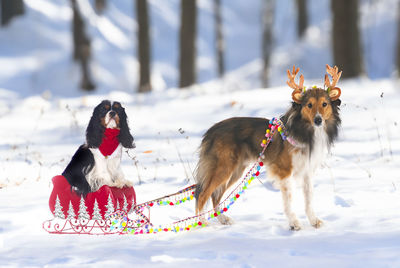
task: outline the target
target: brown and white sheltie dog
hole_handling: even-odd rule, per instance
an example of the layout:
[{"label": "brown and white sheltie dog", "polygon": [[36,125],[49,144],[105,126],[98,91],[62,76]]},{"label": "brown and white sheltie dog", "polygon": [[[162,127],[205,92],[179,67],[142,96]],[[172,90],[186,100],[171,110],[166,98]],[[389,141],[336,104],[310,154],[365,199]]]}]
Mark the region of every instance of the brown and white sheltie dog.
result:
[{"label": "brown and white sheltie dog", "polygon": [[[294,89],[292,96],[293,102],[291,108],[280,118],[286,129],[286,135],[294,142],[284,141],[276,130],[273,140],[265,150],[263,161],[266,167],[268,174],[280,188],[283,197],[284,211],[289,221],[290,229],[295,230],[301,229],[300,223],[291,206],[292,195],[291,190],[291,183],[294,178],[302,179],[305,202],[305,211],[311,225],[318,229],[323,222],[315,215],[312,204],[312,195],[313,187],[311,178],[315,170],[321,165],[331,146],[338,135],[338,131],[341,121],[339,114],[340,98],[341,90],[335,86],[340,78],[341,73],[335,65],[334,69],[327,64],[327,71],[332,77],[332,85],[327,75],[325,75],[325,82],[326,90],[314,87],[307,90],[303,89],[304,76],[300,76],[299,85],[294,80],[299,70],[294,67],[292,72],[288,71],[289,80],[287,84]],[[257,160],[262,149],[260,143],[264,139],[269,118],[237,117],[224,120],[211,127],[205,134],[200,146],[200,156],[195,175],[197,183],[195,194],[196,200],[196,213],[201,214],[207,201],[211,197],[213,205],[216,210],[225,191],[241,177],[246,167]],[[231,224],[233,220],[222,214],[217,217],[222,224]]]}]

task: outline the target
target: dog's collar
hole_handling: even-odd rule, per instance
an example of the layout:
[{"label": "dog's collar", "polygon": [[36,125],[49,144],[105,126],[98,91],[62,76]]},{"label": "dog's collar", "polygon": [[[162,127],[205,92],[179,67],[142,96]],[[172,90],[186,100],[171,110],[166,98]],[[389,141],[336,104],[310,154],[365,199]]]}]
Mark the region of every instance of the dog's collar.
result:
[{"label": "dog's collar", "polygon": [[277,124],[282,128],[282,131],[280,131],[281,136],[283,140],[285,140],[291,144],[292,146],[300,148],[305,147],[300,143],[296,142],[296,140],[294,138],[287,134],[287,131],[285,126],[281,119],[282,117],[282,115],[279,119],[275,119]]},{"label": "dog's collar", "polygon": [[281,119],[281,118],[277,118],[273,117],[268,123],[265,136],[268,139],[264,139],[261,145],[262,147],[266,147],[268,144],[270,139],[272,141],[273,134],[274,134],[276,130],[278,131],[283,141],[285,141],[285,140],[295,147],[301,148],[304,146],[296,141],[293,137],[290,137],[287,133],[287,131],[284,124]]}]

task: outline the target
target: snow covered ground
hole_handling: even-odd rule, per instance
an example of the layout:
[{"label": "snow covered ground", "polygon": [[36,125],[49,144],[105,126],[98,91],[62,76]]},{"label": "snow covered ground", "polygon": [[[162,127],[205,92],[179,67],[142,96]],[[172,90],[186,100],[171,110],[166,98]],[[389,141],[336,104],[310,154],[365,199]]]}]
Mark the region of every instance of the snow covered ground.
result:
[{"label": "snow covered ground", "polygon": [[[131,264],[175,266],[181,265],[221,267],[227,265],[244,267],[272,265],[304,267],[316,266],[339,267],[394,267],[400,265],[400,135],[398,117],[400,94],[395,83],[389,80],[372,82],[367,80],[353,80],[341,82],[343,94],[342,114],[343,122],[340,138],[324,168],[320,169],[315,177],[315,209],[326,225],[318,230],[310,227],[304,215],[301,189],[296,192],[295,207],[305,229],[298,232],[289,232],[287,221],[283,214],[280,193],[270,188],[264,174],[260,177],[264,185],[256,181],[228,213],[237,221],[233,226],[222,226],[213,221],[208,227],[184,233],[131,236],[98,237],[73,235],[51,235],[42,230],[42,221],[52,218],[47,203],[52,188],[50,180],[53,175],[60,174],[77,147],[83,142],[84,131],[94,105],[106,98],[123,100],[138,147],[129,153],[138,157],[140,169],[136,169],[128,155],[124,153],[122,166],[126,176],[134,182],[139,203],[171,193],[194,182],[189,176],[189,183],[184,173],[194,169],[197,157],[196,152],[201,136],[208,127],[219,120],[233,116],[275,116],[283,113],[289,105],[291,90],[286,87],[219,93],[209,88],[200,88],[182,92],[174,90],[146,95],[132,96],[122,92],[65,99],[45,99],[39,96],[12,100],[16,104],[1,116],[0,123],[7,130],[1,132],[0,168],[1,172],[0,209],[0,266],[97,266]],[[157,223],[168,223],[192,214],[195,205],[190,203],[180,208],[157,208],[152,213]],[[1,90],[3,98],[12,98],[12,92]],[[139,184],[138,171],[143,183]],[[150,149],[153,153],[142,153]]]},{"label": "snow covered ground", "polygon": [[[65,1],[27,0],[28,14],[0,32],[0,267],[115,267],[124,265],[150,267],[176,267],[181,266],[204,267],[276,267],[400,267],[400,156],[399,81],[390,78],[371,80],[364,78],[341,81],[342,99],[341,113],[343,122],[339,139],[325,165],[315,175],[315,211],[326,224],[318,231],[309,225],[304,213],[301,189],[297,189],[295,196],[295,209],[303,225],[303,231],[291,232],[283,212],[280,192],[273,189],[263,172],[259,181],[255,180],[246,192],[227,213],[236,221],[233,226],[222,226],[213,220],[208,227],[187,232],[137,236],[50,235],[42,229],[42,222],[52,218],[48,205],[52,177],[61,173],[77,148],[84,140],[84,132],[94,107],[103,99],[119,100],[125,106],[137,148],[123,155],[122,167],[126,176],[134,182],[138,203],[175,192],[194,182],[191,176],[198,158],[197,151],[202,135],[215,122],[233,116],[251,116],[272,117],[282,114],[290,105],[291,90],[286,85],[285,70],[295,62],[303,68],[307,85],[322,85],[325,63],[331,63],[328,34],[327,1],[312,1],[315,17],[306,39],[292,50],[293,25],[279,37],[271,71],[275,88],[257,89],[259,66],[257,40],[251,33],[257,29],[249,27],[256,23],[251,11],[243,14],[243,21],[249,30],[245,39],[237,29],[238,10],[244,10],[244,1],[233,1],[225,14],[234,25],[228,31],[230,42],[230,72],[224,81],[210,80],[213,52],[205,45],[210,42],[204,35],[200,38],[202,63],[200,70],[202,84],[185,91],[172,88],[177,75],[174,45],[166,42],[162,48],[157,47],[153,78],[158,91],[143,95],[132,94],[135,83],[136,61],[133,55],[134,46],[127,40],[134,39],[133,31],[128,25],[133,12],[125,0],[112,1],[106,20],[95,16],[88,6],[84,6],[87,16],[91,17],[91,28],[96,52],[93,67],[99,88],[95,93],[87,95],[75,89],[79,79],[79,69],[70,61],[69,8]],[[383,3],[376,1],[370,6],[363,5],[362,14],[368,14],[368,6],[379,12],[363,20],[364,40],[374,40],[368,47],[367,71],[373,78],[391,75],[393,54],[377,52],[390,50],[390,42],[376,42],[371,33],[384,34],[380,29],[394,30],[394,13],[389,8],[390,0]],[[178,26],[173,14],[178,1],[150,1],[153,12],[158,15],[153,35],[160,42]],[[191,202],[180,207],[155,208],[151,214],[156,224],[168,223],[193,214],[195,204]],[[285,5],[288,1],[280,1],[277,32],[285,19],[293,17]],[[210,1],[200,1],[202,16],[210,16]],[[136,156],[139,161],[137,169],[129,155]],[[239,53],[242,46],[254,53]],[[111,31],[100,32],[104,26]]]}]

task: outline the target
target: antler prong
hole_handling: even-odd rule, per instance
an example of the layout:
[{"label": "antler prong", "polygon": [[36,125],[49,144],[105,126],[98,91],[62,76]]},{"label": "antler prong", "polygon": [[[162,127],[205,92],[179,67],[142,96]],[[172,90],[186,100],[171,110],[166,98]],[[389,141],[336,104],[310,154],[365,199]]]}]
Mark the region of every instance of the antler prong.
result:
[{"label": "antler prong", "polygon": [[326,71],[332,78],[332,83],[331,83],[327,74],[325,76],[325,84],[327,87],[328,88],[334,88],[339,80],[341,76],[342,72],[341,70],[340,73],[337,66],[332,67],[327,64],[326,65]]},{"label": "antler prong", "polygon": [[304,76],[302,75],[300,76],[298,85],[295,82],[295,78],[298,73],[300,69],[300,68],[295,69],[295,65],[293,65],[293,69],[291,73],[289,69],[287,71],[288,78],[289,80],[287,82],[288,86],[295,90],[292,93],[292,97],[295,102],[300,103],[301,99],[301,95],[303,88],[304,80]]},{"label": "antler prong", "polygon": [[331,99],[332,100],[336,100],[340,97],[341,93],[341,92],[340,88],[336,87],[336,85],[340,78],[342,73],[342,71],[339,72],[339,70],[337,66],[331,67],[327,64],[326,65],[326,71],[332,78],[332,84],[327,74],[325,74],[325,86],[327,87],[328,93]]}]

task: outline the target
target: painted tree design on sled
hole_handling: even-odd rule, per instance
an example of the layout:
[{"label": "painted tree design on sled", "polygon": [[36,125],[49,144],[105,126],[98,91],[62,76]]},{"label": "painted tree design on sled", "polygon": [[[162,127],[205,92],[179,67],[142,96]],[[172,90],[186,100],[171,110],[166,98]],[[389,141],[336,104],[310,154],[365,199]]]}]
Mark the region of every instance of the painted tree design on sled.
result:
[{"label": "painted tree design on sled", "polygon": [[[174,194],[169,195],[134,206],[128,212],[128,202],[124,196],[124,203],[121,210],[118,201],[115,209],[110,194],[108,198],[108,202],[106,206],[107,210],[102,215],[97,204],[97,200],[94,201],[93,212],[89,216],[84,198],[80,198],[78,216],[76,216],[74,207],[70,202],[66,217],[63,211],[64,210],[57,195],[55,199],[53,215],[56,217],[43,223],[43,227],[47,232],[55,234],[83,234],[96,235],[119,234],[137,234],[152,233],[154,229],[156,234],[159,228],[154,228],[150,221],[150,208],[154,206],[172,206],[181,204],[194,199],[194,191],[195,185],[192,185]],[[144,215],[147,208],[148,216]],[[168,230],[168,228],[162,228],[162,230]]]},{"label": "painted tree design on sled", "polygon": [[[104,234],[115,233],[110,226],[109,217],[117,210],[121,210],[127,213],[135,208],[136,204],[136,196],[133,187],[127,187],[121,188],[111,187],[104,185],[98,191],[87,194],[84,199],[71,188],[65,177],[60,175],[53,177],[52,181],[54,186],[49,199],[49,203],[50,211],[54,214],[54,219],[47,221],[43,223],[43,228],[50,233],[67,233],[90,234]],[[139,213],[140,221],[146,222],[146,217]]]},{"label": "painted tree design on sled", "polygon": [[[84,198],[82,196],[79,206],[79,212],[77,217],[72,204],[71,201],[67,212],[67,216],[64,215],[63,208],[60,203],[58,195],[55,202],[54,219],[43,222],[43,227],[48,233],[63,234],[83,234],[96,235],[119,234],[124,234],[122,227],[131,228],[136,228],[145,224],[149,224],[148,218],[142,213],[135,213],[138,216],[136,220],[127,220],[127,213],[126,209],[128,205],[126,198],[122,209],[115,209],[110,195],[109,194],[108,201],[106,206],[107,210],[103,217],[100,211],[97,200],[95,200],[92,216],[88,213]],[[116,226],[114,219],[119,219],[123,214],[125,217],[124,225]],[[135,211],[135,207],[132,207],[132,211]]]}]

